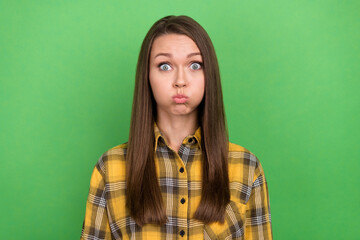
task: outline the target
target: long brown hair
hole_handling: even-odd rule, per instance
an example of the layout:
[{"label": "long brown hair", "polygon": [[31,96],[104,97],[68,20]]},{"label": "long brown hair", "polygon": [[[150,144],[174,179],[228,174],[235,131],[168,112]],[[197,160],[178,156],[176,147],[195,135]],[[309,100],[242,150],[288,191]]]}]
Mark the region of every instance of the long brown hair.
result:
[{"label": "long brown hair", "polygon": [[149,60],[152,45],[156,37],[169,33],[182,34],[191,38],[197,45],[202,55],[205,80],[205,90],[204,97],[199,106],[199,124],[201,128],[203,172],[201,201],[193,217],[205,223],[219,221],[223,223],[226,205],[230,202],[230,196],[227,159],[228,151],[228,136],[225,117],[221,85],[218,62],[213,45],[206,31],[192,18],[185,16],[167,16],[155,22],[148,32],[143,41],[138,59],[131,122],[127,152],[126,175],[127,188],[126,193],[126,204],[132,217],[139,226],[148,223],[164,224],[167,220],[165,208],[157,178],[154,159],[154,122],[156,118],[156,105],[149,82]]}]

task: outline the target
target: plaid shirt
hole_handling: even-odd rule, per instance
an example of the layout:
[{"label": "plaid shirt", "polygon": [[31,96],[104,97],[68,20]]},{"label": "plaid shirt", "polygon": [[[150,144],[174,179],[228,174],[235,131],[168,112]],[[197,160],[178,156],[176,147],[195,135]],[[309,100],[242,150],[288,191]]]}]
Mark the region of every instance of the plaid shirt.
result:
[{"label": "plaid shirt", "polygon": [[204,224],[192,217],[200,202],[202,182],[201,159],[200,128],[192,135],[186,137],[183,141],[178,153],[175,152],[168,146],[155,123],[155,147],[154,152],[156,168],[168,220],[165,225],[146,224],[141,228],[136,225],[125,205],[125,159],[127,147],[127,143],[115,147],[105,152],[96,164],[91,177],[90,186],[86,207],[85,217],[82,230],[81,239],[91,240],[106,239],[184,239],[204,239],[208,240],[239,239],[272,239],[272,233],[269,201],[267,184],[261,164],[255,155],[241,146],[229,143],[229,152],[228,161],[231,199],[226,208],[224,224],[216,222],[209,224]]}]

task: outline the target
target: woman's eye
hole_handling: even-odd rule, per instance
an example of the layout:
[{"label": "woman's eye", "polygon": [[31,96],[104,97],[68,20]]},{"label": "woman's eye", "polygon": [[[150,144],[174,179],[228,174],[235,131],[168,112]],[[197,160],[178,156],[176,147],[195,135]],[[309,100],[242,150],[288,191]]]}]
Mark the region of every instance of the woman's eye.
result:
[{"label": "woman's eye", "polygon": [[194,63],[192,63],[190,67],[192,68],[190,69],[197,70],[201,68],[201,64],[196,62]]},{"label": "woman's eye", "polygon": [[169,64],[160,64],[160,66],[159,66],[161,70],[166,71],[170,70],[171,68]]}]

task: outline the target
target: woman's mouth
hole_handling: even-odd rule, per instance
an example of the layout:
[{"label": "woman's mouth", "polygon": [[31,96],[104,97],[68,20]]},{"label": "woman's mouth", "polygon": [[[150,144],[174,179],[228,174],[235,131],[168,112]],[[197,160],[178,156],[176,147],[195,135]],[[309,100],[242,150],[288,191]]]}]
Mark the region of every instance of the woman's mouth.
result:
[{"label": "woman's mouth", "polygon": [[175,103],[180,104],[185,103],[188,99],[188,97],[186,95],[178,94],[176,95],[175,95],[172,97]]}]

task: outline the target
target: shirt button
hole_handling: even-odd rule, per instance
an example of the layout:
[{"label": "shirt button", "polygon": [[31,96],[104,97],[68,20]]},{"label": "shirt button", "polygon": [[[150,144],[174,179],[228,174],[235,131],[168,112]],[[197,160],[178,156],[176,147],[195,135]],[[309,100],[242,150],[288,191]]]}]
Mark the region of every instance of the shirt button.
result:
[{"label": "shirt button", "polygon": [[180,173],[183,173],[184,172],[184,168],[182,167],[179,169]]},{"label": "shirt button", "polygon": [[183,197],[180,202],[183,204],[185,203],[185,199]]},{"label": "shirt button", "polygon": [[185,231],[183,230],[182,229],[179,233],[182,238],[185,234]]}]

